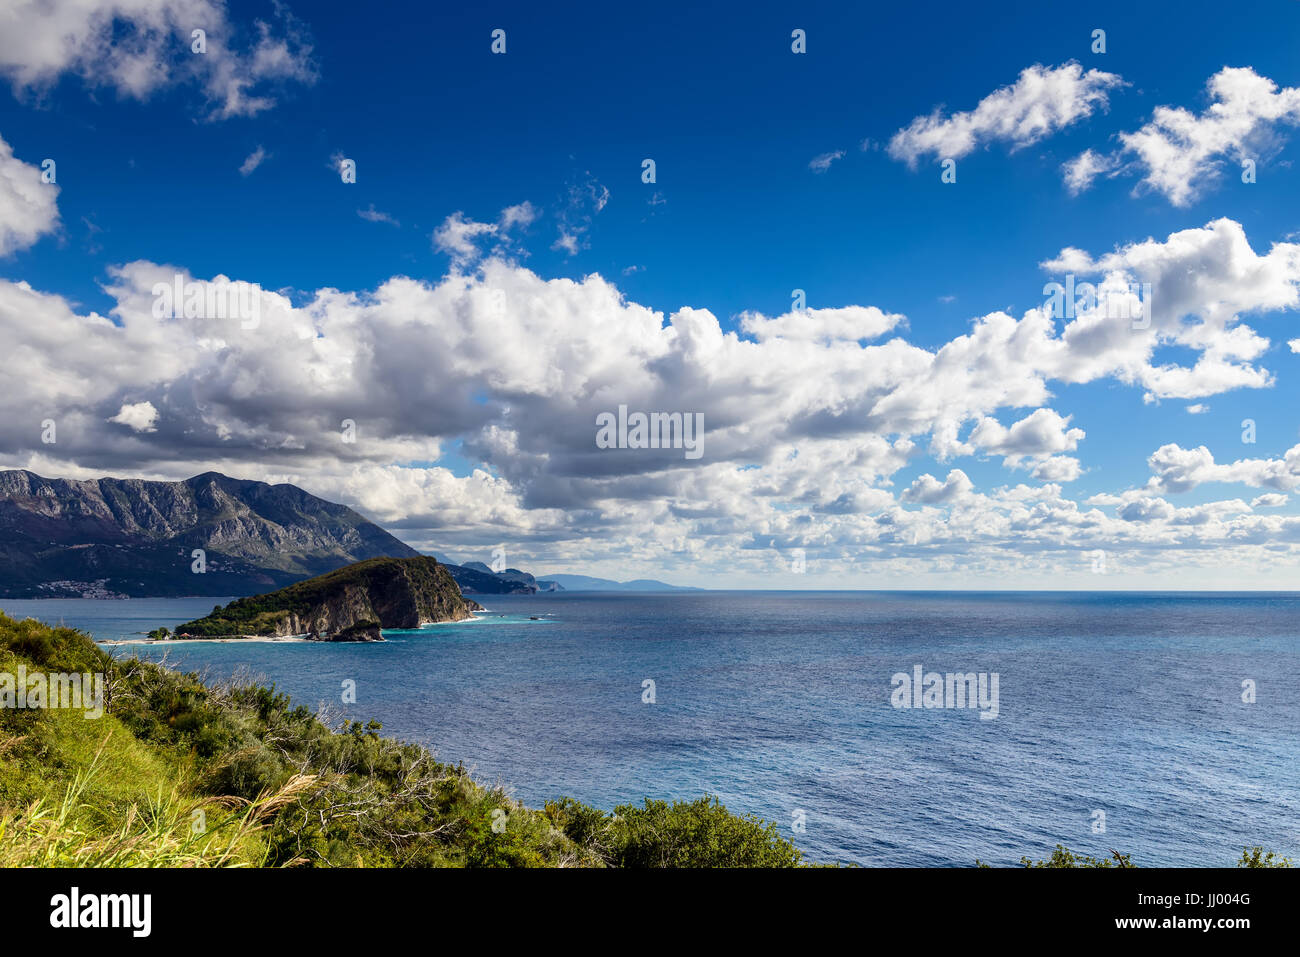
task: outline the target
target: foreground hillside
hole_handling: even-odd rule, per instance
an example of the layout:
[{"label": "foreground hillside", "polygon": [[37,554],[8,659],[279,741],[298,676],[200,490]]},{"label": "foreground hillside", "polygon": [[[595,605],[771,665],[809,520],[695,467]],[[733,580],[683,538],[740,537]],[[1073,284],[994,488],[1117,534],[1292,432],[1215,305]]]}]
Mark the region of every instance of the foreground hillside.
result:
[{"label": "foreground hillside", "polygon": [[177,483],[109,478],[87,481],[44,478],[29,471],[0,471],[0,595],[7,597],[157,597],[191,595],[231,596],[263,592],[361,560],[382,556],[411,557],[418,553],[350,508],[323,500],[291,485],[238,480],[211,471]]},{"label": "foreground hillside", "polygon": [[462,620],[481,607],[466,599],[444,565],[428,555],[409,558],[379,558],[360,562],[270,593],[238,599],[202,618],[177,626],[176,637],[306,636],[329,640],[382,640],[380,628],[413,629],[431,623]]},{"label": "foreground hillside", "polygon": [[379,736],[378,724],[345,723],[338,732],[273,689],[243,682],[207,687],[196,678],[132,659],[113,661],[81,632],[0,616],[0,681],[19,672],[104,673],[107,702],[104,716],[87,720],[81,710],[0,708],[0,866],[794,866],[802,855],[768,823],[732,814],[714,800],[623,806],[610,814],[565,798],[532,810],[471,779],[463,767],[439,763],[427,750]]}]

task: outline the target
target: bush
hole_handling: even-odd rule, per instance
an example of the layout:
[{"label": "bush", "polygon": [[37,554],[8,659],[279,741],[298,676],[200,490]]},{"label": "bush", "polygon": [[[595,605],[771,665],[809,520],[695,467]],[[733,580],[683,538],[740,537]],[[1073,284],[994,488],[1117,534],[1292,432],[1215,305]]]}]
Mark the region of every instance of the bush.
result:
[{"label": "bush", "polygon": [[1113,858],[1100,859],[1084,855],[1077,855],[1059,843],[1048,860],[1036,862],[1027,857],[1022,857],[1020,863],[1027,868],[1127,868],[1134,867],[1128,855],[1121,855],[1117,852],[1112,852]]},{"label": "bush", "polygon": [[1279,857],[1273,852],[1264,853],[1262,847],[1256,846],[1252,848],[1243,848],[1242,856],[1236,866],[1244,868],[1292,868],[1292,862],[1290,858]]},{"label": "bush", "polygon": [[792,867],[801,864],[802,854],[793,844],[780,836],[775,825],[751,815],[737,816],[730,813],[716,797],[707,795],[693,802],[668,802],[647,799],[643,807],[628,805],[615,808],[611,841],[611,863],[621,867],[645,868],[654,867]]}]

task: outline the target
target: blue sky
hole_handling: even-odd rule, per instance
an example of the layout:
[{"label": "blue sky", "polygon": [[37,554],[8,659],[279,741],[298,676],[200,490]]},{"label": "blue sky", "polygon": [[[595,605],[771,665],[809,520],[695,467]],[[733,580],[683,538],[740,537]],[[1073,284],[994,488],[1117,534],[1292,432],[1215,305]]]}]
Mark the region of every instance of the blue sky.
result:
[{"label": "blue sky", "polygon": [[[721,331],[752,342],[741,315],[783,316],[797,287],[813,310],[868,306],[906,317],[872,342],[898,337],[931,354],[999,309],[1018,319],[1043,303],[1042,285],[1067,271],[1041,267],[1069,246],[1097,259],[1135,244],[1229,220],[1259,258],[1300,231],[1295,113],[1285,91],[1299,85],[1300,6],[1292,3],[1047,5],[881,9],[825,4],[693,4],[680,10],[507,4],[435,12],[423,3],[355,6],[160,1],[134,24],[103,0],[104,21],[78,21],[82,7],[19,10],[0,47],[0,136],[27,170],[57,160],[57,219],[0,257],[0,280],[27,284],[80,317],[124,309],[112,270],[130,262],[257,283],[310,318],[320,289],[336,289],[360,314],[395,276],[435,289],[451,275],[487,290],[493,261],[545,281],[599,276],[624,302],[671,316],[684,308],[709,311]],[[1192,577],[1246,587],[1293,583],[1298,531],[1285,453],[1297,444],[1294,271],[1287,253],[1271,288],[1225,293],[1234,318],[1270,344],[1234,361],[1272,374],[1267,387],[1242,386],[1249,374],[1181,396],[1105,373],[1078,383],[1048,376],[1042,401],[977,403],[957,423],[963,441],[984,416],[1008,427],[1043,407],[1087,434],[1072,447],[1030,449],[1019,466],[991,448],[936,455],[930,428],[917,428],[904,462],[837,472],[818,499],[815,475],[785,476],[797,493],[718,488],[721,474],[575,450],[574,421],[549,385],[504,384],[487,361],[452,384],[467,410],[440,412],[436,391],[387,417],[369,412],[362,433],[385,441],[343,450],[304,424],[335,414],[334,397],[296,410],[276,394],[259,420],[228,355],[221,376],[195,364],[155,362],[172,348],[140,332],[135,369],[88,365],[95,389],[49,387],[30,403],[82,422],[115,420],[100,438],[78,425],[75,442],[43,448],[17,426],[0,447],[4,465],[78,477],[118,473],[180,478],[205,463],[354,503],[418,545],[470,559],[505,541],[521,567],[778,587],[1017,582],[1031,588],[1079,572],[1079,587],[1102,585],[1080,554],[1102,548],[1126,576],[1105,586],[1176,584]],[[1052,484],[1030,477],[1034,463],[1051,455],[1078,460],[1060,498],[1114,518],[1139,499],[1181,510],[1236,499],[1249,506],[1214,536],[1190,539],[1178,531],[1220,521],[1201,514],[1035,542],[1010,573],[998,564],[998,550],[1017,549],[1014,519],[996,532],[980,526],[992,503],[970,503],[960,524],[913,482],[959,469],[976,493]],[[1054,73],[1074,65],[1100,99],[1028,138],[989,132],[956,159],[956,183],[941,183],[939,155],[922,151],[912,169],[898,133],[933,113],[945,124],[1037,66]],[[1277,112],[1195,162],[1202,173],[1190,198],[1150,185],[1171,155],[1124,153],[1118,135],[1144,129],[1160,106],[1206,118],[1208,81],[1225,68],[1248,68],[1280,89]],[[759,372],[747,397],[741,368],[726,376],[705,417],[730,432],[711,468],[762,471],[823,434],[814,425],[762,442],[745,406],[781,407],[790,384]],[[788,421],[835,422],[840,463],[856,437],[905,435],[877,425],[864,399],[848,394],[821,407],[792,405]],[[1264,463],[1147,490],[1155,451],[1206,447],[1218,468],[1245,459]],[[936,507],[929,552],[893,548],[880,516]],[[753,559],[766,538],[783,554],[801,546],[817,573],[790,580]],[[1088,150],[1115,163],[1076,196],[1064,185],[1062,166]],[[451,217],[482,225],[472,252],[453,258],[436,238]],[[469,408],[518,411],[528,402],[533,450],[500,439],[512,412],[485,421]],[[475,340],[526,364],[540,326],[498,342],[481,326]],[[864,489],[885,490],[898,500],[856,499],[853,523],[806,532]],[[658,379],[634,396],[684,394],[655,362],[655,345],[635,371]],[[1152,363],[1194,364],[1198,351],[1168,336],[1152,352]],[[406,329],[425,305],[396,296],[384,318]],[[535,361],[586,361],[570,332]],[[15,312],[9,351],[49,353],[53,343],[29,341]],[[215,39],[196,70],[187,16]],[[118,70],[127,52],[158,68],[150,81]],[[627,335],[617,311],[590,316],[614,342]],[[417,363],[371,366],[370,375],[418,376]],[[476,468],[496,484],[487,501],[470,492]],[[105,41],[58,49],[49,36],[94,37]],[[1140,281],[1150,259],[1132,255],[1120,265]],[[1240,156],[1257,157],[1256,182],[1241,182]],[[356,183],[340,182],[338,156],[356,161]],[[568,384],[598,378],[573,366],[556,372]],[[506,55],[490,53],[492,29],[506,30]],[[806,30],[807,53],[791,52],[791,30]],[[524,204],[528,212],[507,229],[501,211]],[[1256,420],[1256,443],[1240,441],[1245,418]],[[655,160],[657,182],[642,183],[643,159]],[[1091,52],[1096,28],[1106,30],[1106,52]],[[365,467],[408,471],[367,480]],[[1265,494],[1288,495],[1285,503],[1251,504]]]}]

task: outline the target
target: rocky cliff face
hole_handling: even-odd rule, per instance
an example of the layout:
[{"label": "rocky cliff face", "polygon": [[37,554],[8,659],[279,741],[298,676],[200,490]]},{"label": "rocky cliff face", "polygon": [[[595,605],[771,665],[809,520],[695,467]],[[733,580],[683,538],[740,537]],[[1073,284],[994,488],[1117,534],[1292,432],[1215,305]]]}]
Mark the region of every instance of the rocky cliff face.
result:
[{"label": "rocky cliff face", "polygon": [[[271,633],[276,636],[289,636],[306,635],[310,637],[318,637],[344,633],[349,629],[369,623],[378,623],[378,619],[369,597],[364,588],[355,584],[348,584],[335,594],[324,599],[304,613],[287,612]],[[404,626],[391,625],[388,627],[419,627],[415,624]]]},{"label": "rocky cliff face", "polygon": [[322,640],[381,640],[380,628],[409,629],[432,623],[465,619],[481,606],[464,598],[445,567],[429,556],[402,559],[370,559],[271,593],[237,600],[206,617],[177,627],[177,637],[305,636]]},{"label": "rocky cliff face", "polygon": [[[133,596],[240,595],[262,592],[361,560],[380,556],[413,557],[417,552],[349,508],[316,497],[294,486],[238,480],[211,471],[179,483],[106,478],[92,481],[47,479],[27,471],[4,471],[0,473],[0,595],[8,597],[77,597],[84,594]],[[195,549],[203,550],[202,563],[196,562]]]}]

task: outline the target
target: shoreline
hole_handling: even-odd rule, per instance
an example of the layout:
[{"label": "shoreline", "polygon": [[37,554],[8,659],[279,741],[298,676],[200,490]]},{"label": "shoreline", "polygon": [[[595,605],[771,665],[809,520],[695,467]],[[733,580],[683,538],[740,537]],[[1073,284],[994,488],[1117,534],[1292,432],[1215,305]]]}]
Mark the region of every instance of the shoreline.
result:
[{"label": "shoreline", "polygon": [[[261,636],[250,635],[246,636],[230,636],[199,638],[179,638],[157,639],[142,638],[124,639],[95,639],[96,644],[105,645],[161,645],[203,643],[303,643],[313,641],[305,636]],[[349,642],[336,642],[341,645]]]},{"label": "shoreline", "polygon": [[[145,638],[93,639],[96,644],[109,646],[130,645],[175,645],[197,643],[303,643],[328,644],[363,644],[375,642],[333,641],[326,639],[313,639],[304,634],[287,636],[245,635],[208,637],[155,639]],[[472,613],[465,618],[443,621],[422,622],[416,629],[380,629],[395,631],[418,631],[436,625],[460,624],[482,620],[486,618]]]}]

